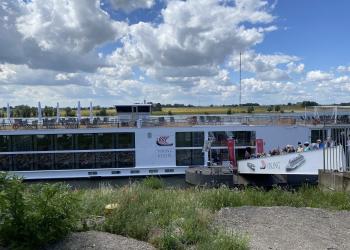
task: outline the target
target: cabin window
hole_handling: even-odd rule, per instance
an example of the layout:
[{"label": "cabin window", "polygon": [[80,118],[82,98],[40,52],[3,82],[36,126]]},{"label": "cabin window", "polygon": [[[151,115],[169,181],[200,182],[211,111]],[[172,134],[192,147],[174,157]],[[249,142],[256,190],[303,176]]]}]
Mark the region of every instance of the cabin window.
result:
[{"label": "cabin window", "polygon": [[12,161],[12,157],[8,155],[0,155],[0,171],[10,171],[11,169]]},{"label": "cabin window", "polygon": [[149,113],[150,112],[150,108],[152,107],[148,106],[138,106],[138,112],[144,112]]},{"label": "cabin window", "polygon": [[33,155],[35,160],[34,165],[34,169],[39,170],[52,170],[54,167],[54,154],[36,154],[34,155]]},{"label": "cabin window", "polygon": [[214,140],[212,144],[213,148],[215,146],[227,146],[227,139],[235,137],[234,136],[234,132],[232,131],[217,131],[213,132],[209,132],[209,138],[213,138]]},{"label": "cabin window", "polygon": [[94,141],[94,134],[78,134],[76,135],[77,139],[77,149],[82,150],[86,150],[93,149],[95,148]]},{"label": "cabin window", "polygon": [[15,154],[17,155],[13,155],[13,163],[14,171],[29,171],[33,169],[33,155],[31,154]]},{"label": "cabin window", "polygon": [[208,160],[219,165],[222,164],[223,161],[228,161],[229,159],[228,149],[211,149],[211,155],[209,153],[209,158],[210,156],[213,158]]},{"label": "cabin window", "polygon": [[116,106],[117,112],[118,113],[131,113],[132,111],[132,106]]},{"label": "cabin window", "polygon": [[90,152],[86,153],[77,153],[76,156],[77,165],[79,169],[86,169],[95,168],[95,154]]},{"label": "cabin window", "polygon": [[8,136],[0,136],[0,152],[6,152],[10,151],[10,137]]},{"label": "cabin window", "polygon": [[117,137],[116,142],[116,148],[120,149],[127,148],[134,148],[135,146],[135,138],[134,133],[117,133],[116,136]]},{"label": "cabin window", "polygon": [[74,169],[75,167],[75,163],[74,154],[72,153],[58,153],[60,154],[55,154],[55,169],[61,170],[66,169]]},{"label": "cabin window", "polygon": [[256,136],[256,132],[254,131],[234,131],[234,136],[233,136],[236,141],[236,145],[239,146],[255,146]]},{"label": "cabin window", "polygon": [[126,168],[135,167],[135,152],[131,151],[127,151],[125,152],[117,152],[116,155],[116,167],[121,168]]},{"label": "cabin window", "polygon": [[97,152],[96,155],[96,168],[114,168],[115,166],[116,157],[116,153],[114,152]]},{"label": "cabin window", "polygon": [[15,151],[33,151],[33,143],[32,136],[30,135],[14,135],[16,136],[11,136],[12,138],[12,150]]},{"label": "cabin window", "polygon": [[176,147],[202,147],[204,143],[204,132],[177,132],[176,135]]},{"label": "cabin window", "polygon": [[322,139],[320,140],[322,141],[326,140],[327,136],[327,130],[311,130],[311,143],[316,143],[318,139]]},{"label": "cabin window", "polygon": [[113,149],[114,147],[114,138],[115,138],[114,134],[110,133],[103,133],[105,134],[99,133],[101,134],[96,134],[96,149]]},{"label": "cabin window", "polygon": [[53,137],[52,135],[43,134],[41,135],[35,135],[34,137],[36,146],[36,150],[39,151],[45,151],[54,150]]},{"label": "cabin window", "polygon": [[56,150],[73,150],[74,148],[74,140],[73,134],[57,134],[56,137]]},{"label": "cabin window", "polygon": [[184,166],[203,165],[204,163],[204,154],[203,154],[201,149],[177,149],[176,152],[176,165],[179,166]]}]

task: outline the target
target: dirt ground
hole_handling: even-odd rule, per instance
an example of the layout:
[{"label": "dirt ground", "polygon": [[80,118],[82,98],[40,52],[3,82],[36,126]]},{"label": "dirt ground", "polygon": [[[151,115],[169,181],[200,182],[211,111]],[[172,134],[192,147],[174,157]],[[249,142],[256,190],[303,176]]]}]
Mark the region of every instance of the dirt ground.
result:
[{"label": "dirt ground", "polygon": [[326,249],[350,249],[350,211],[330,211],[322,209],[306,208],[278,207],[251,207],[245,206],[236,208],[223,208],[215,215],[215,225],[230,233],[237,233],[248,237],[251,249],[281,249],[285,250],[304,249],[313,249],[317,250]]}]

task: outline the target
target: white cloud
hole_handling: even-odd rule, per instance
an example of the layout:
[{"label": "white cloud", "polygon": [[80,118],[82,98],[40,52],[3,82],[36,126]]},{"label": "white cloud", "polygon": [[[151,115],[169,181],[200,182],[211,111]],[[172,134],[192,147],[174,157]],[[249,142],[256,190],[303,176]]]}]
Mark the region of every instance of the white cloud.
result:
[{"label": "white cloud", "polygon": [[62,71],[72,72],[80,70],[85,71],[93,71],[100,65],[104,64],[103,58],[99,58],[95,50],[98,47],[109,41],[113,41],[126,32],[126,23],[113,21],[106,12],[102,11],[99,0],[76,0],[72,1],[64,0],[35,0],[25,3],[20,0],[4,0],[0,6],[0,16],[6,16],[0,20],[0,48],[7,48],[0,50],[0,63],[25,64],[32,68],[45,69],[50,69]]},{"label": "white cloud", "polygon": [[[281,65],[293,64],[301,59],[297,58],[299,57],[282,54],[276,54],[268,55],[264,54],[256,53],[250,50],[242,53],[242,70],[254,73],[258,73],[270,71]],[[240,59],[239,55],[235,55],[230,58],[229,65],[237,71],[239,70]]]},{"label": "white cloud", "polygon": [[[247,49],[262,41],[265,33],[275,28],[263,27],[275,19],[267,10],[267,2],[258,0],[237,1],[235,6],[222,5],[218,1],[210,0],[196,1],[190,0],[188,1],[170,1],[167,6],[162,12],[163,22],[157,26],[141,22],[131,26],[129,36],[122,39],[123,47],[117,49],[109,60],[113,62],[121,62],[132,65],[137,65],[143,69],[147,75],[161,81],[169,79],[173,79],[174,75],[181,77],[185,80],[192,80],[194,76],[204,77],[218,73],[217,65],[222,64],[229,55],[235,52]],[[243,26],[244,22],[254,24],[250,28]]]},{"label": "white cloud", "polygon": [[350,72],[350,66],[344,66],[342,65],[337,67],[337,71],[341,73]]},{"label": "white cloud", "polygon": [[303,72],[305,68],[305,65],[303,63],[297,64],[295,62],[291,62],[287,64],[287,68],[289,73],[295,73],[299,74]]},{"label": "white cloud", "polygon": [[314,70],[316,71],[309,71],[306,76],[306,80],[309,81],[321,81],[330,80],[333,76],[332,74],[318,70]]},{"label": "white cloud", "polygon": [[114,9],[120,9],[128,13],[129,13],[137,9],[147,9],[152,7],[155,3],[155,1],[153,0],[110,0],[111,3]]}]

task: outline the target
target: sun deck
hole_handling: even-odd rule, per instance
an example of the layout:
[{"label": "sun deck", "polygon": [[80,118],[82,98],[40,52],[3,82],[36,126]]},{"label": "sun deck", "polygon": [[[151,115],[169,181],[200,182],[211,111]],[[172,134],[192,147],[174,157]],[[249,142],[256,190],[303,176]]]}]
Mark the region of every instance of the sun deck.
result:
[{"label": "sun deck", "polygon": [[0,130],[27,130],[50,129],[69,129],[92,128],[129,128],[152,127],[182,127],[208,125],[261,125],[284,126],[291,126],[295,125],[302,126],[316,126],[332,125],[336,124],[340,125],[350,124],[349,116],[340,116],[336,121],[331,117],[321,117],[316,119],[312,116],[301,114],[283,114],[279,115],[273,114],[262,114],[244,115],[238,114],[236,115],[187,115],[159,116],[152,116],[142,119],[123,119],[117,116],[101,117],[96,117],[92,119],[88,117],[82,117],[79,119],[76,117],[66,117],[58,119],[52,117],[40,119],[36,118],[14,118],[8,119],[4,118],[0,119]]}]

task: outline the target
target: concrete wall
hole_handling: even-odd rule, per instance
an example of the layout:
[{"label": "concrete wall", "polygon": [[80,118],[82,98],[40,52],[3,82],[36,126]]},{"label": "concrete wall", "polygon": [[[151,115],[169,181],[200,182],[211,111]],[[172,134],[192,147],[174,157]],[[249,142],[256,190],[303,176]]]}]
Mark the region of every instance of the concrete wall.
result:
[{"label": "concrete wall", "polygon": [[319,170],[319,180],[318,178],[320,188],[325,191],[341,191],[350,192],[350,173],[348,172],[343,173]]}]

